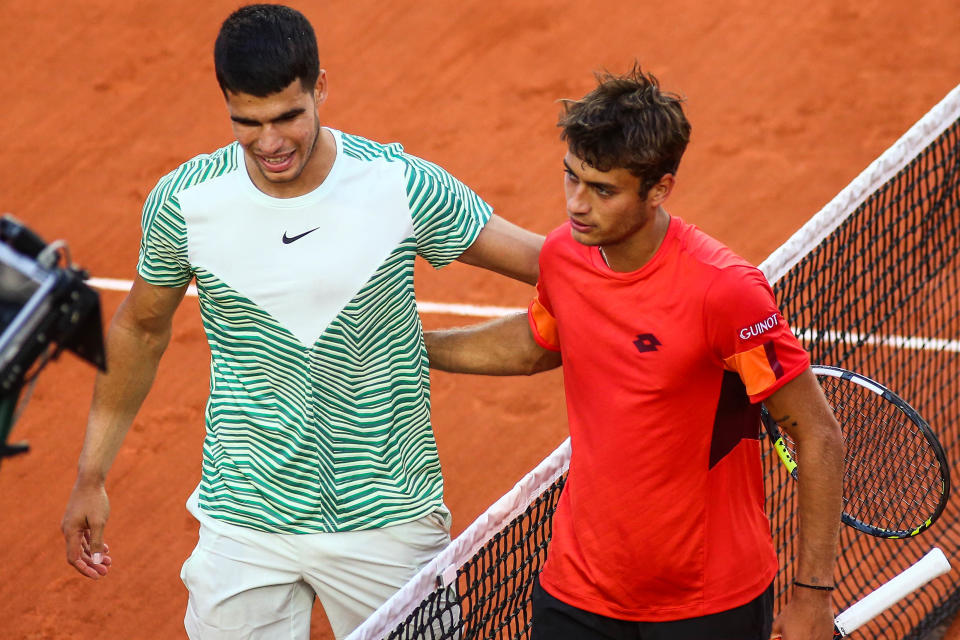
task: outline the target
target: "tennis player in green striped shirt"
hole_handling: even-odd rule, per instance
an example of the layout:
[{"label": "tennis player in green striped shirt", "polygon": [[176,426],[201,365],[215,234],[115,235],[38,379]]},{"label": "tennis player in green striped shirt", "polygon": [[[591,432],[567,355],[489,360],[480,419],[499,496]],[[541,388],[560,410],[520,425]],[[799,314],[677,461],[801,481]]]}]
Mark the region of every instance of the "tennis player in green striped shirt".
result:
[{"label": "tennis player in green striped shirt", "polygon": [[194,279],[212,359],[201,482],[186,504],[200,523],[200,541],[180,573],[190,593],[185,623],[190,638],[307,638],[314,596],[320,598],[338,638],[347,634],[449,542],[449,515],[442,502],[442,477],[429,415],[429,371],[413,289],[414,259],[418,254],[436,268],[458,260],[534,284],[541,238],[492,214],[491,207],[441,167],[405,153],[398,144],[385,145],[321,126],[318,111],[328,93],[311,24],[297,11],[278,5],[253,5],[239,9],[224,22],[215,46],[215,65],[237,141],[189,161],[161,179],[144,203],[138,275],[108,334],[108,374],[98,377],[78,474],[62,523],[69,563],[91,579],[106,575],[111,563],[102,534],[109,510],[104,478],[148,389],[170,336],[172,315]]}]

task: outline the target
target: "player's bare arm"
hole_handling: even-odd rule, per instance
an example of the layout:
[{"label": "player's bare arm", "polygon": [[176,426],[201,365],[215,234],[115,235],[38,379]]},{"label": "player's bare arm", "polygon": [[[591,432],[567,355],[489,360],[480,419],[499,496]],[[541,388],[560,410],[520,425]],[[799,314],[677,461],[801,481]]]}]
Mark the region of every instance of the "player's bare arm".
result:
[{"label": "player's bare arm", "polygon": [[459,256],[458,260],[466,264],[484,268],[530,284],[535,284],[539,276],[538,257],[544,240],[543,236],[524,229],[494,214],[470,247]]},{"label": "player's bare arm", "polygon": [[487,322],[465,327],[425,332],[425,341],[431,368],[452,372],[492,375],[528,375],[555,368],[561,364],[560,353],[544,349],[533,338],[526,312],[521,312]]},{"label": "player's bare arm", "polygon": [[65,539],[67,562],[83,575],[93,579],[106,575],[110,562],[103,539],[103,530],[109,514],[109,504],[105,488],[105,479],[124,438],[153,382],[161,356],[169,342],[173,315],[184,295],[186,287],[168,288],[151,285],[137,277],[130,292],[115,314],[106,339],[107,372],[97,376],[83,448],[79,460],[77,478],[66,508],[61,527]]},{"label": "player's bare arm", "polygon": [[[799,548],[794,576],[797,582],[813,586],[832,587],[842,505],[842,487],[844,447],[840,428],[811,370],[807,370],[764,401],[771,414],[796,443],[799,466],[798,488]],[[832,591],[795,586],[790,601],[774,622],[774,635],[781,634],[783,640],[812,640],[831,636],[833,629]]]}]

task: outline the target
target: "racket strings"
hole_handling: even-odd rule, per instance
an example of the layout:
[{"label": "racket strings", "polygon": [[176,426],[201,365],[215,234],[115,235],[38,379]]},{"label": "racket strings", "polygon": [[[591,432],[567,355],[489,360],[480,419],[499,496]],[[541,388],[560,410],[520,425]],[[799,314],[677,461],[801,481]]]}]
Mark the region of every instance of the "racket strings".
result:
[{"label": "racket strings", "polygon": [[[860,385],[829,376],[818,376],[828,402],[843,430],[846,448],[843,485],[844,514],[848,517],[887,531],[907,533],[919,527],[936,513],[943,498],[944,486],[940,464],[922,429],[894,404]],[[798,457],[795,444],[784,434],[785,441],[793,456]],[[798,459],[798,471],[802,473],[803,463]]]}]

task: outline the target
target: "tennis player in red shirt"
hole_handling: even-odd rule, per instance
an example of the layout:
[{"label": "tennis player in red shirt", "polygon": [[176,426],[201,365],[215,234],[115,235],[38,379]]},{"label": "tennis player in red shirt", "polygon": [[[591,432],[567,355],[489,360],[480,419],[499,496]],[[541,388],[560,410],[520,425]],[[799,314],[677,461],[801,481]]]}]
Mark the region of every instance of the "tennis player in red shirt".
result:
[{"label": "tennis player in red shirt", "polygon": [[[831,592],[840,518],[843,446],[839,427],[809,367],[809,357],[788,326],[762,273],[723,245],[664,209],[691,131],[678,96],[661,90],[656,79],[637,66],[625,76],[602,75],[598,86],[581,100],[567,101],[559,124],[569,148],[563,162],[568,221],[549,235],[540,256],[540,281],[529,311],[471,327],[426,333],[431,367],[448,371],[497,375],[529,374],[563,365],[572,449],[569,474],[553,522],[553,538],[533,598],[533,638],[540,640],[765,640],[778,633],[785,640],[822,640],[833,636]],[[800,535],[792,598],[773,621],[773,582],[778,566],[764,504],[759,442],[761,401],[797,443],[803,463],[799,486]]]}]

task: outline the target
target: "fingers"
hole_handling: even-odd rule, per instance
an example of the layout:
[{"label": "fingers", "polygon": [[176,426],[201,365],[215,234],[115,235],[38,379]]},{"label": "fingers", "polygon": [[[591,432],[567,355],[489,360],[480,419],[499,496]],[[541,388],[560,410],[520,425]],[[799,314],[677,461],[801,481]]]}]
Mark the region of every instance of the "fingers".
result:
[{"label": "fingers", "polygon": [[109,502],[101,483],[84,484],[78,478],[70,497],[60,526],[65,539],[67,563],[84,576],[93,579],[98,579],[106,574],[111,563],[108,553],[108,547],[103,541],[104,528],[109,516]]},{"label": "fingers", "polygon": [[66,543],[66,555],[67,563],[84,576],[95,580],[106,575],[113,560],[108,556],[109,548],[106,543],[100,542],[100,551],[94,552],[90,537],[89,528],[64,532]]},{"label": "fingers", "polygon": [[78,531],[67,536],[66,542],[67,546],[67,563],[69,564],[82,575],[92,579],[97,579],[106,573],[106,567],[94,562],[88,550],[88,546],[85,541],[85,534]]},{"label": "fingers", "polygon": [[83,575],[92,579],[97,579],[106,575],[112,562],[111,556],[102,555],[97,562],[89,553],[83,552],[71,564],[75,569]]},{"label": "fingers", "polygon": [[74,568],[80,573],[86,577],[96,580],[107,574],[108,568],[108,564],[92,564],[92,560],[88,556],[84,556],[71,563]]},{"label": "fingers", "polygon": [[89,551],[95,564],[100,564],[102,560],[103,555],[106,551],[106,546],[103,541],[103,524],[92,525],[89,531]]},{"label": "fingers", "polygon": [[82,557],[102,575],[106,573],[105,567],[108,567],[112,562],[109,554],[109,546],[104,542],[101,546],[102,550],[99,552],[92,551],[92,544],[89,540],[89,533],[85,532],[81,539],[82,547]]},{"label": "fingers", "polygon": [[63,532],[66,546],[66,557],[67,563],[73,566],[78,562],[83,551],[83,533],[78,530],[67,530],[65,528]]}]

